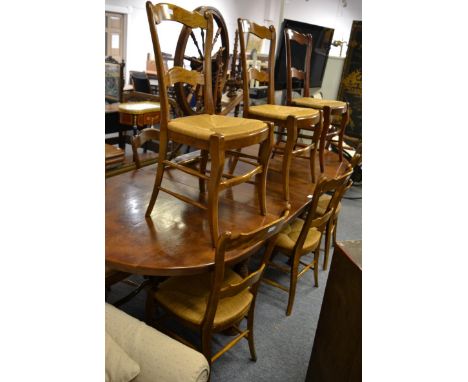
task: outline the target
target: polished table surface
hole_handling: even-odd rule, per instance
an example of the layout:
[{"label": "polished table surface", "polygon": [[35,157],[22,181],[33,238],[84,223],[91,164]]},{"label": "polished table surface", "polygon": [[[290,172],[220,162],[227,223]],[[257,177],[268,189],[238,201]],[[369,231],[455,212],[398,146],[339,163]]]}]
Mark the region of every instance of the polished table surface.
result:
[{"label": "polished table surface", "polygon": [[[157,168],[153,165],[106,179],[106,265],[118,270],[139,274],[160,276],[190,274],[206,271],[214,262],[214,250],[211,245],[209,227],[205,211],[183,202],[164,192],[160,192],[151,216],[145,219],[145,213],[151,194]],[[277,156],[270,161],[267,186],[267,216],[262,216],[259,212],[257,196],[254,184],[245,183],[223,191],[220,196],[219,207],[219,217],[220,231],[248,232],[279,218],[286,205],[282,197],[281,175],[278,171],[281,167],[282,156]],[[290,217],[297,216],[309,201],[315,185],[311,183],[309,161],[305,159],[295,158],[291,167],[290,186]],[[195,199],[199,198],[198,179],[178,170],[168,169],[164,173],[163,187],[176,190]],[[348,162],[340,163],[336,154],[330,152],[325,155],[325,176],[333,177],[343,172]],[[231,264],[241,260],[248,254],[231,251],[226,254],[226,261]],[[239,162],[236,173],[251,167]],[[318,167],[315,174],[321,173]]]}]

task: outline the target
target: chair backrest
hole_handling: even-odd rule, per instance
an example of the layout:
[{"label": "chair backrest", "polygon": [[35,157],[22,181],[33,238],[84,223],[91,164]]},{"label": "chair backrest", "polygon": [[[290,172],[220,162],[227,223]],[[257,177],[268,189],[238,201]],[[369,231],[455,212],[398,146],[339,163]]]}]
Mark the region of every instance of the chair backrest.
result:
[{"label": "chair backrest", "polygon": [[134,71],[130,71],[130,80],[133,85],[134,91],[144,93],[152,94],[149,78],[145,72]]},{"label": "chair backrest", "polygon": [[160,137],[159,135],[159,131],[153,128],[147,128],[140,131],[140,133],[132,138],[132,144],[133,158],[137,169],[141,167],[141,162],[139,158],[137,149],[147,142],[153,140],[159,141]]},{"label": "chair backrest", "polygon": [[[318,181],[313,194],[312,199],[307,208],[307,215],[304,223],[298,238],[292,251],[302,251],[308,233],[311,228],[315,228],[322,233],[323,233],[330,218],[332,218],[344,193],[351,187],[352,181],[350,180],[353,170],[351,166],[348,166],[345,173],[333,179],[329,179],[323,176]],[[318,213],[319,199],[326,194],[332,196],[325,210]]]},{"label": "chair backrest", "polygon": [[105,58],[105,100],[109,102],[121,102],[125,79],[124,78],[124,72],[125,62],[120,63],[114,59],[110,56]]},{"label": "chair backrest", "polygon": [[251,273],[237,284],[221,287],[224,279],[225,269],[225,253],[232,250],[247,250],[259,247],[267,240],[273,237],[279,233],[289,213],[290,205],[283,211],[282,216],[278,219],[249,233],[240,233],[234,234],[227,232],[221,234],[217,242],[215,252],[215,265],[212,280],[212,286],[202,326],[207,327],[212,326],[218,305],[219,299],[236,295],[247,289],[255,296],[258,287],[258,283],[268,260],[264,257],[260,266],[256,271]]},{"label": "chair backrest", "polygon": [[[262,26],[248,20],[239,18],[238,23],[239,38],[241,51],[242,75],[243,83],[244,111],[248,112],[250,99],[249,94],[249,88],[250,80],[257,80],[268,84],[267,99],[267,104],[274,104],[274,66],[276,39],[276,35],[275,28],[272,26],[268,27]],[[255,68],[248,68],[247,61],[246,36],[250,37],[250,33],[261,39],[269,40],[270,42],[268,60],[268,72],[260,71]]]},{"label": "chair backrest", "polygon": [[[205,113],[210,114],[214,114],[214,109],[211,84],[212,83],[211,62],[211,56],[213,36],[213,17],[211,11],[206,11],[203,15],[195,11],[189,11],[175,5],[165,3],[153,4],[147,0],[146,7],[148,19],[153,45],[161,104],[161,130],[165,129],[170,118],[168,99],[168,87],[176,83],[182,82],[189,84],[193,87],[199,85],[203,86],[204,102]],[[187,70],[181,67],[175,66],[167,71],[164,66],[164,60],[157,31],[157,26],[163,21],[172,21],[180,23],[191,28],[200,28],[206,30],[206,37],[204,47],[204,56],[202,73],[195,71]]]},{"label": "chair backrest", "polygon": [[[286,57],[287,75],[286,79],[287,91],[286,98],[287,96],[287,104],[290,105],[292,100],[292,87],[293,77],[303,81],[304,97],[310,97],[310,91],[309,87],[310,81],[310,66],[312,51],[312,43],[313,45],[312,35],[308,34],[306,35],[285,27],[284,34],[286,50]],[[291,45],[292,41],[300,45],[306,45],[306,54],[303,69],[293,68],[292,64]]]}]

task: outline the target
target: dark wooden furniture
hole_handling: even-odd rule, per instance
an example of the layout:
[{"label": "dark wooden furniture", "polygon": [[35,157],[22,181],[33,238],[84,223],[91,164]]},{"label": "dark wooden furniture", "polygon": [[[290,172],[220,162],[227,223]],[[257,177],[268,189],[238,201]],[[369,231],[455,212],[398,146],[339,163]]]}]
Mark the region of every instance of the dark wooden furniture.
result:
[{"label": "dark wooden furniture", "polygon": [[119,118],[119,114],[118,107],[119,103],[105,104],[105,134],[111,134],[118,133],[118,137],[107,138],[105,143],[112,144],[118,144],[121,149],[125,149],[126,139],[125,135],[128,130],[132,130],[132,127],[125,125],[120,123]]},{"label": "dark wooden furniture", "polygon": [[[201,344],[201,350],[210,364],[218,358],[243,338],[247,339],[252,360],[256,361],[253,332],[255,302],[259,282],[268,260],[267,254],[272,252],[265,252],[263,260],[256,271],[242,275],[225,266],[225,254],[234,249],[238,251],[247,249],[252,252],[262,246],[265,241],[279,232],[288,214],[286,209],[282,217],[249,233],[233,234],[229,232],[223,233],[217,241],[215,252],[214,269],[209,272],[196,275],[172,277],[160,283],[153,295],[156,305],[161,307],[170,315],[200,334]],[[212,334],[234,327],[238,334],[213,356],[211,350]],[[241,330],[237,325],[245,317],[247,321],[247,329]]]},{"label": "dark wooden furniture", "polygon": [[336,243],[324,296],[307,374],[306,381],[311,382],[340,382],[344,381],[357,382],[362,380],[362,246],[361,241],[345,241]]},{"label": "dark wooden furniture", "polygon": [[105,163],[106,169],[110,167],[114,167],[119,165],[123,163],[125,158],[125,152],[121,149],[108,144],[105,144]]},{"label": "dark wooden furniture", "polygon": [[146,73],[147,72],[132,71],[131,70],[129,74],[130,76],[130,81],[133,86],[133,90],[139,92],[151,94],[155,94],[157,92],[153,92],[150,81]]},{"label": "dark wooden furniture", "polygon": [[122,98],[123,89],[125,81],[124,72],[125,62],[120,63],[116,60],[110,56],[105,58],[105,98],[106,102],[121,102]]},{"label": "dark wooden furniture", "polygon": [[[310,75],[310,59],[312,52],[312,36],[302,34],[291,29],[285,27],[284,34],[286,49],[287,73],[287,105],[297,106],[315,109],[323,111],[323,125],[320,140],[319,152],[320,168],[323,173],[323,159],[324,151],[331,143],[334,137],[339,138],[336,145],[340,156],[340,160],[343,160],[343,139],[346,127],[349,121],[349,104],[345,102],[333,100],[319,99],[310,97],[309,81]],[[291,46],[292,42],[306,46],[306,57],[303,70],[292,67]],[[304,87],[304,97],[292,98],[292,83],[293,77],[303,81]],[[339,118],[340,124],[332,124],[332,118]]]},{"label": "dark wooden furniture", "polygon": [[[320,178],[315,188],[311,201],[305,211],[307,216],[304,219],[298,218],[290,222],[285,226],[277,237],[274,245],[270,246],[269,250],[275,254],[282,254],[288,257],[290,266],[286,267],[283,263],[274,262],[272,258],[268,265],[290,275],[290,283],[289,288],[273,280],[264,277],[261,281],[285,291],[289,294],[286,312],[287,317],[291,314],[294,302],[297,282],[311,267],[314,271],[315,287],[318,287],[318,269],[321,239],[330,219],[334,216],[335,212],[346,186],[350,180],[352,169],[348,168],[344,174],[334,179]],[[328,202],[324,210],[319,209],[320,200],[325,194],[329,197]],[[311,263],[302,262],[301,258],[305,255],[312,252],[314,253],[314,257]],[[300,264],[303,267],[299,273]],[[266,256],[270,257],[268,253]]]},{"label": "dark wooden furniture", "polygon": [[[146,218],[145,213],[147,202],[152,190],[155,176],[155,166],[148,166],[106,179],[105,195],[106,217],[106,265],[116,270],[137,274],[152,276],[165,276],[195,274],[210,270],[214,263],[214,251],[205,212],[194,206],[162,192],[158,200],[158,213]],[[239,232],[239,227],[248,232],[277,219],[286,206],[282,193],[282,178],[278,172],[269,171],[266,199],[268,210],[265,216],[258,214],[257,190],[254,184],[243,183],[222,193],[219,200],[219,226],[221,231]],[[308,169],[299,162],[291,165],[291,178],[290,217],[295,218],[310,200],[306,195],[313,194],[315,185],[307,181]],[[165,171],[162,184],[169,188],[180,190],[195,198],[200,196],[197,179],[182,172],[169,169]],[[325,175],[331,178],[341,174],[347,166],[347,161],[339,162],[337,155],[330,152],[325,154]],[[233,264],[240,261],[248,255],[242,251],[233,250],[226,254],[226,263]],[[270,161],[271,168],[281,168],[281,162],[277,157]],[[247,164],[239,162],[240,171],[249,168]]]},{"label": "dark wooden furniture", "polygon": [[[219,192],[248,181],[255,176],[258,192],[260,212],[266,214],[265,194],[266,190],[266,174],[273,141],[273,126],[258,120],[251,120],[215,115],[212,96],[211,57],[213,34],[213,15],[208,11],[203,14],[188,11],[175,5],[162,3],[154,5],[147,1],[146,6],[156,62],[161,103],[160,146],[157,172],[153,190],[146,213],[149,218],[161,190],[183,201],[207,211],[213,248],[219,236],[218,211]],[[206,30],[204,49],[203,73],[193,70],[189,71],[181,67],[175,66],[166,71],[160,46],[157,28],[160,23],[167,20],[180,23],[184,26]],[[204,90],[204,114],[187,116],[170,120],[167,87],[182,82],[194,87],[202,86]],[[250,163],[254,168],[241,175],[224,174],[225,156],[232,150],[250,146],[260,144],[258,156],[249,156]],[[199,194],[194,197],[161,185],[166,167],[176,169],[199,179]],[[198,168],[166,160],[167,149],[169,140],[202,150]],[[208,159],[211,159],[210,170],[207,176]],[[209,184],[205,201],[205,183]],[[158,208],[157,213],[161,213]]]},{"label": "dark wooden furniture", "polygon": [[[275,105],[274,94],[274,67],[276,35],[273,25],[268,28],[243,19],[238,19],[238,26],[240,41],[243,82],[243,117],[248,118],[253,118],[271,122],[280,127],[275,150],[284,154],[282,170],[283,180],[283,192],[285,200],[289,200],[290,189],[289,184],[289,172],[293,156],[302,156],[314,150],[316,141],[320,135],[322,124],[321,112],[305,108]],[[251,34],[261,39],[268,40],[270,45],[268,60],[268,72],[262,71],[248,67],[245,34]],[[250,106],[249,86],[250,80],[255,80],[268,84],[267,104]],[[310,155],[311,178],[314,182],[314,155]],[[315,137],[299,134],[301,129],[315,131]],[[298,137],[312,139],[312,144],[302,144],[298,142]],[[286,142],[281,138],[286,135]]]}]

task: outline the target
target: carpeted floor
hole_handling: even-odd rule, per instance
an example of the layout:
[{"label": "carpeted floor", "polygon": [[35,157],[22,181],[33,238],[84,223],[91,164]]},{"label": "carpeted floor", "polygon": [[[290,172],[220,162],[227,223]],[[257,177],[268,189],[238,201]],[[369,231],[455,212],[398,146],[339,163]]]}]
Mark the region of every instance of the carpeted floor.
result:
[{"label": "carpeted floor", "polygon": [[[264,382],[283,381],[304,381],[306,374],[328,273],[320,268],[319,275],[319,288],[314,287],[312,271],[306,273],[298,283],[295,302],[291,316],[287,317],[285,313],[287,302],[287,293],[265,284],[260,286],[257,298],[254,327],[257,362],[251,361],[247,341],[242,341],[217,360],[212,367],[211,381],[245,382],[246,381]],[[361,211],[361,185],[355,185],[348,192],[342,202],[342,211],[339,218],[337,236],[337,240],[358,240],[362,238]],[[137,318],[144,320],[145,292],[119,308]],[[121,283],[114,286],[106,299],[112,303],[132,288]],[[286,285],[288,281],[287,275],[268,269],[268,276]],[[217,351],[218,345],[228,341],[229,337],[217,334],[213,351]],[[197,337],[175,325],[172,329],[184,334],[193,341],[197,341]],[[252,266],[256,265],[253,259]]]}]

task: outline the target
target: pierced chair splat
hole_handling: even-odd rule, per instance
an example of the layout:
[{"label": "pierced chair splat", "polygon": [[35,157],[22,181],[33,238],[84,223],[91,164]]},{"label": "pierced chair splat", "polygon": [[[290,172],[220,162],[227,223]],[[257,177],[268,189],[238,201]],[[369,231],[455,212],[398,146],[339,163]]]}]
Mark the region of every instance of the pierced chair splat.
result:
[{"label": "pierced chair splat", "polygon": [[[175,5],[163,3],[154,5],[148,1],[146,6],[156,62],[161,104],[160,139],[160,149],[156,177],[152,195],[145,216],[150,217],[160,190],[194,206],[207,210],[212,244],[214,247],[219,236],[218,217],[218,207],[219,193],[225,189],[248,181],[255,175],[261,214],[266,214],[266,176],[273,143],[273,125],[259,120],[246,119],[215,115],[212,94],[211,56],[213,35],[213,16],[208,9],[203,15],[195,11],[188,11]],[[200,28],[206,31],[204,49],[203,72],[192,71],[176,66],[168,70],[165,69],[158,33],[158,25],[164,21],[178,22],[191,28]],[[204,114],[193,115],[174,119],[170,119],[168,100],[168,87],[180,82],[194,86],[203,86]],[[164,171],[176,169],[199,178],[200,193],[205,193],[205,182],[208,186],[207,194],[207,203],[201,203],[167,188],[161,187]],[[259,143],[259,152],[256,163],[252,162],[254,169],[244,174],[236,176],[224,173],[225,159],[226,153]],[[189,167],[166,159],[167,148],[169,140],[180,144],[184,144],[201,150],[198,168]],[[207,162],[211,160],[210,170],[207,175]]]}]

